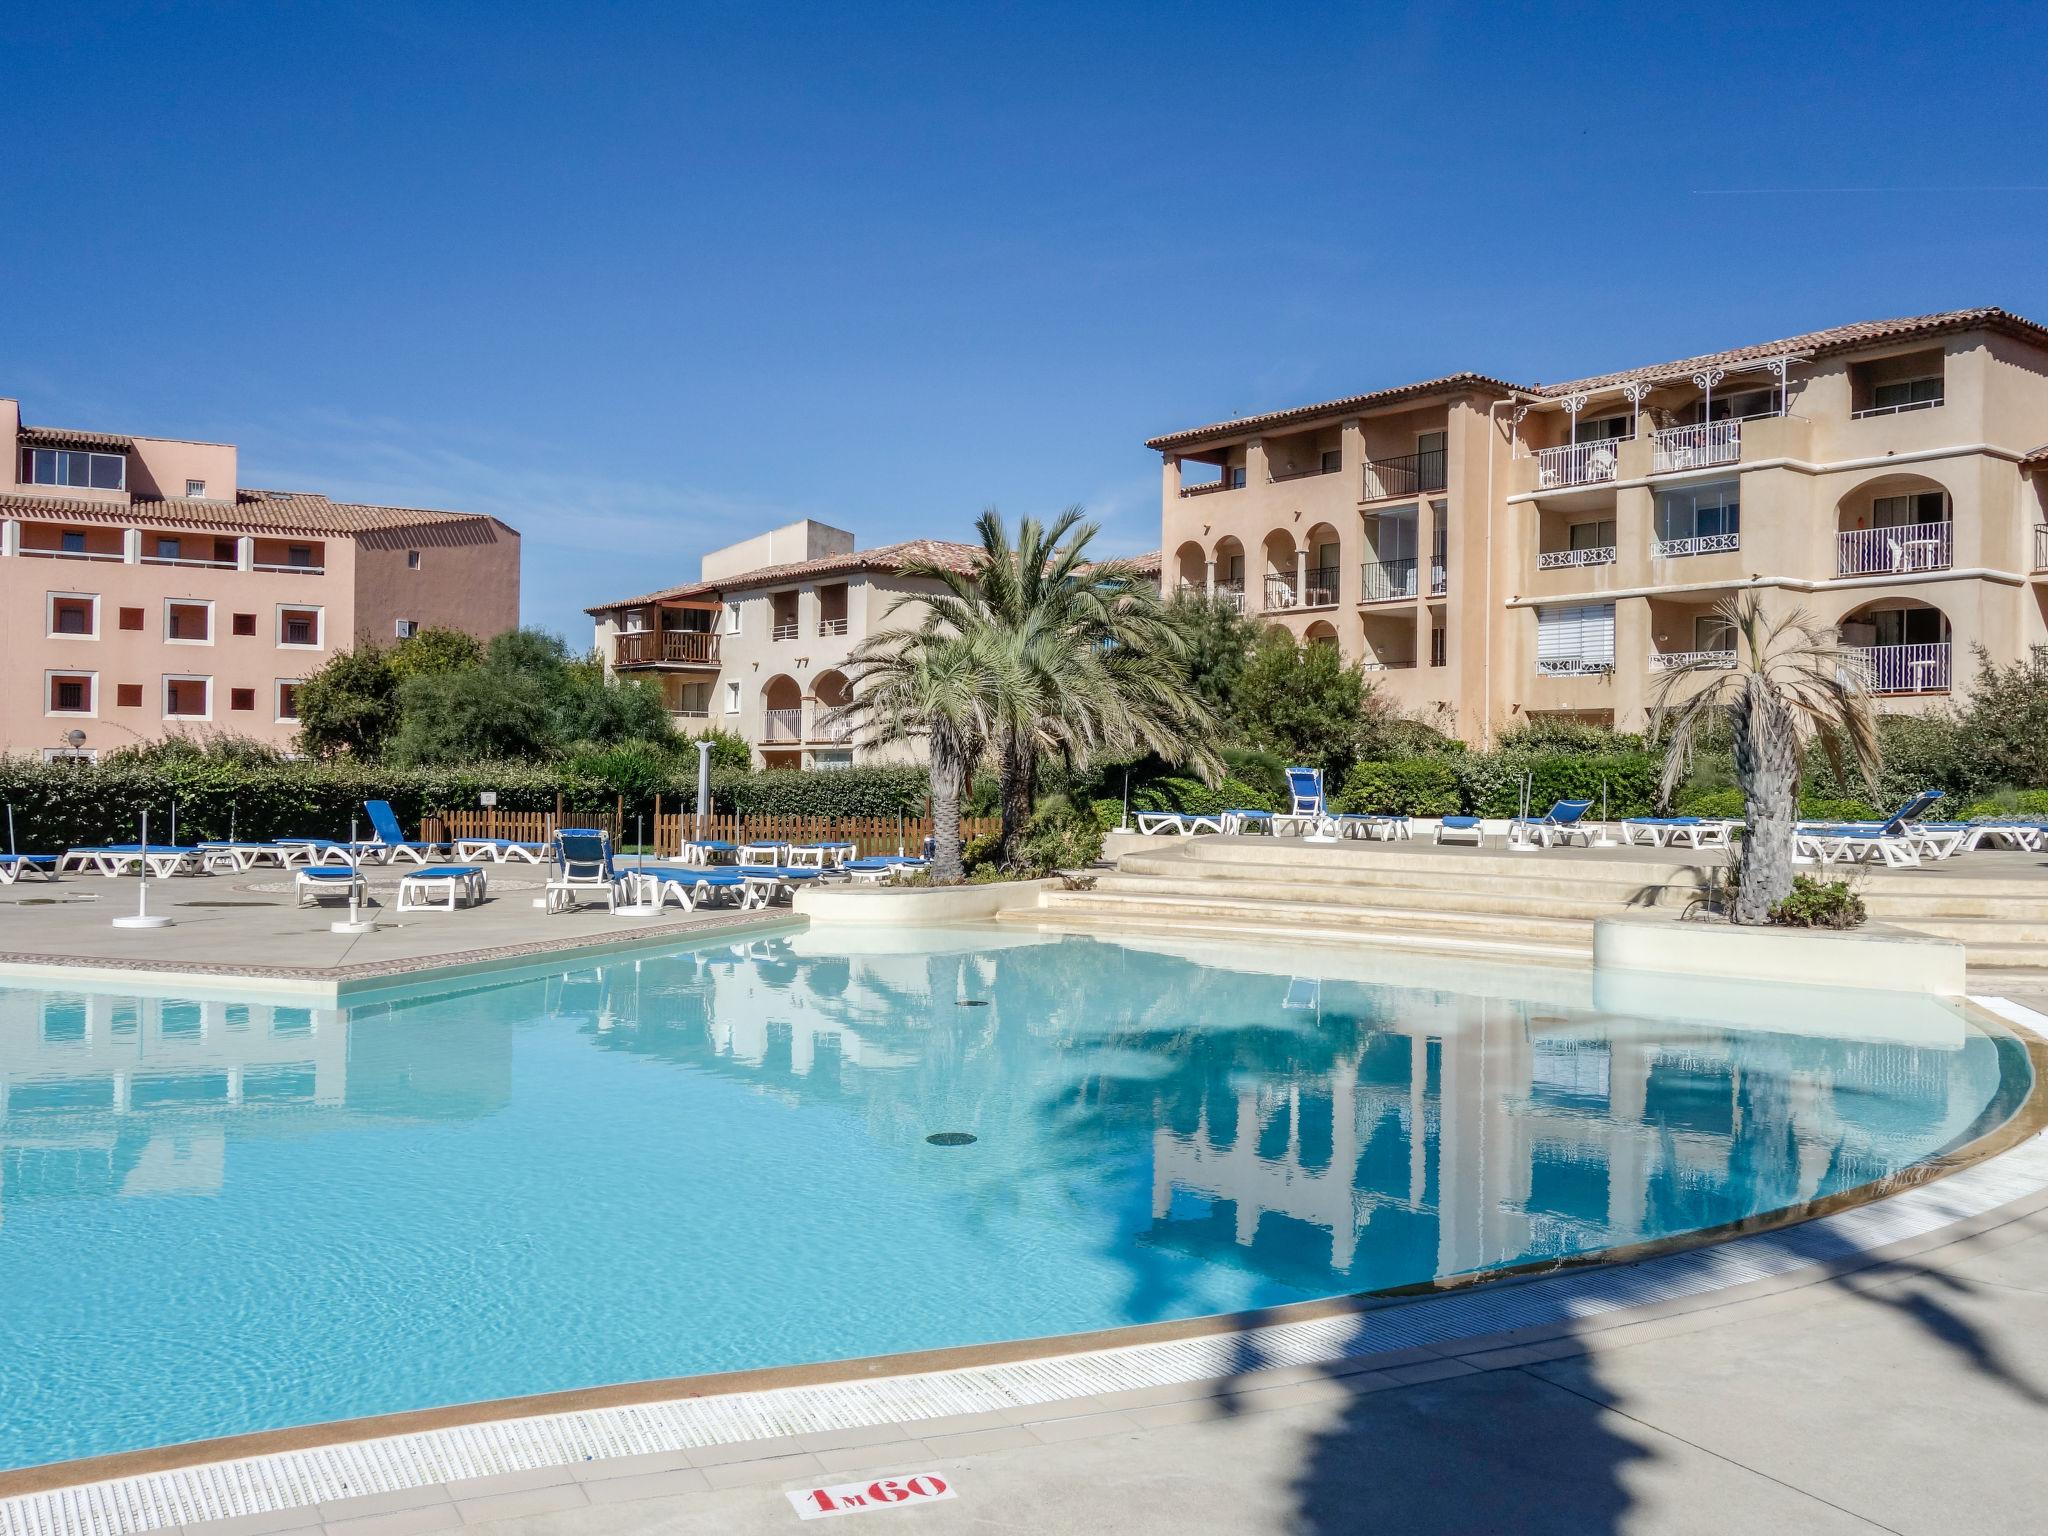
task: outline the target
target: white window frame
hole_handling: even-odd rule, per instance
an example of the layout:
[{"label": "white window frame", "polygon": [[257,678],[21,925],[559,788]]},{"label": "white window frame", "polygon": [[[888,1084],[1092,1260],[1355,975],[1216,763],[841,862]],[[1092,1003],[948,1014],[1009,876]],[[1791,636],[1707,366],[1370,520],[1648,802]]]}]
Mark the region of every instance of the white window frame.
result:
[{"label": "white window frame", "polygon": [[207,484],[205,480],[188,478],[185,483],[185,499],[202,499],[206,498]]},{"label": "white window frame", "polygon": [[1565,674],[1612,669],[1615,663],[1615,604],[1611,603],[1543,605],[1536,608],[1537,630],[1536,661],[1540,672],[1548,661]]},{"label": "white window frame", "polygon": [[[64,489],[83,489],[125,491],[127,453],[79,449],[47,448],[24,446],[23,452],[30,456],[28,484]],[[37,460],[44,454],[84,457],[88,460],[88,476],[86,485],[76,486],[65,480],[43,480],[36,477]],[[120,463],[120,473],[117,484],[107,487],[92,485],[92,466],[90,460],[110,459]]]},{"label": "white window frame", "polygon": [[726,620],[723,632],[728,635],[737,636],[742,633],[741,604],[736,601],[727,604],[725,610]]},{"label": "white window frame", "polygon": [[[164,598],[163,602],[162,623],[163,644],[182,646],[213,646],[217,634],[216,605],[214,600],[189,598]],[[206,639],[174,638],[171,633],[171,620],[173,607],[199,607],[206,610]]]},{"label": "white window frame", "polygon": [[[43,672],[42,697],[44,717],[52,719],[98,719],[100,695],[97,670],[76,668],[49,668]],[[51,707],[53,685],[59,678],[67,680],[81,678],[87,681],[88,701],[87,708],[81,711],[59,710]]]},{"label": "white window frame", "polygon": [[421,626],[418,620],[407,618],[399,618],[394,621],[394,638],[401,640],[413,638],[419,631]]},{"label": "white window frame", "polygon": [[725,707],[723,713],[728,716],[740,714],[743,705],[742,686],[740,680],[727,680],[725,684]]},{"label": "white window frame", "polygon": [[73,748],[67,747],[48,747],[41,749],[41,761],[45,764],[81,761],[88,763],[98,763],[99,748],[93,747]]},{"label": "white window frame", "polygon": [[422,566],[422,552],[417,549],[408,549],[407,554],[407,570],[420,570]]},{"label": "white window frame", "polygon": [[[70,641],[99,639],[101,632],[101,594],[53,591],[46,593],[46,638]],[[91,630],[78,634],[59,632],[55,622],[55,610],[59,601],[83,601],[91,605]]]},{"label": "white window frame", "polygon": [[[326,632],[324,605],[297,603],[281,603],[274,606],[273,638],[277,648],[299,651],[318,651],[325,648]],[[285,639],[285,617],[287,613],[312,613],[315,620],[315,641],[310,644],[290,642]]]},{"label": "white window frame", "polygon": [[[215,692],[213,676],[209,675],[181,674],[163,674],[160,683],[160,718],[166,720],[210,722],[214,717]],[[170,709],[171,685],[175,683],[198,683],[204,687],[205,708],[202,714],[173,714]]]},{"label": "white window frame", "polygon": [[288,716],[282,714],[283,692],[287,687],[296,688],[303,686],[303,678],[283,678],[274,680],[273,693],[273,724],[298,726],[299,720],[298,715]]}]

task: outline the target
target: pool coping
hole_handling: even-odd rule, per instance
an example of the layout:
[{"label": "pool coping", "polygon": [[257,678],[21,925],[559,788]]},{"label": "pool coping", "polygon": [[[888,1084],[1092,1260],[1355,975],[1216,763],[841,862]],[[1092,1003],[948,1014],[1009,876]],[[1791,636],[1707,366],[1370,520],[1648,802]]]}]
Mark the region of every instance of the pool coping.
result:
[{"label": "pool coping", "polygon": [[1965,1004],[2023,1042],[2035,1073],[2031,1092],[2009,1119],[1983,1136],[1886,1180],[1747,1221],[1595,1254],[1383,1292],[1050,1338],[550,1392],[192,1442],[0,1472],[0,1536],[117,1536],[227,1518],[279,1519],[296,1510],[467,1479],[573,1468],[583,1463],[899,1426],[910,1436],[942,1420],[1026,1411],[1038,1405],[1170,1389],[1206,1380],[1433,1369],[1488,1354],[1502,1357],[1680,1311],[1717,1306],[1744,1289],[1788,1287],[1879,1264],[1886,1254],[1967,1234],[2022,1202],[2048,1202],[2048,1016],[2002,998],[1975,997]]},{"label": "pool coping", "polygon": [[288,994],[331,1003],[397,982],[443,981],[507,967],[608,954],[624,949],[733,935],[753,937],[770,932],[806,928],[810,919],[787,910],[745,913],[723,910],[660,920],[619,919],[635,924],[612,932],[580,934],[325,967],[243,964],[0,951],[0,983],[60,984],[119,984],[145,977],[157,984],[186,984],[221,991],[258,991],[267,995]]}]

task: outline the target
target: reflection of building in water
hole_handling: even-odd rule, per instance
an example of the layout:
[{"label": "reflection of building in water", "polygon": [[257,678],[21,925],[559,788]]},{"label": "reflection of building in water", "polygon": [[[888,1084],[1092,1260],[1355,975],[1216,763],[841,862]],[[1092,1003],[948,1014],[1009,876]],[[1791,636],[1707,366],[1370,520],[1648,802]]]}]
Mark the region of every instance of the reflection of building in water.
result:
[{"label": "reflection of building in water", "polygon": [[509,1036],[483,1000],[435,999],[429,1028],[402,1003],[374,1003],[343,1010],[292,1003],[0,989],[0,1217],[9,1199],[211,1193],[222,1188],[231,1136],[294,1133],[313,1114],[323,1126],[347,1116],[439,1118],[486,1112],[509,1097]]},{"label": "reflection of building in water", "polygon": [[[1866,1182],[1892,1167],[1881,1140],[1885,1126],[1934,1145],[1961,1132],[1996,1089],[1996,1052],[1964,1049],[1960,1030],[1928,1034],[1928,1045],[1744,1031],[1739,1037],[1709,1026],[1580,1015],[1504,1000],[1325,983],[1312,994],[1301,979],[1267,978],[1273,1009],[1365,999],[1359,1018],[1323,1017],[1349,1044],[1328,1065],[1237,1076],[1228,1095],[1205,1097],[1191,1127],[1163,1106],[1153,1138],[1153,1221],[1167,1225],[1180,1197],[1232,1204],[1235,1243],[1249,1248],[1268,1215],[1326,1231],[1332,1268],[1349,1272],[1375,1222],[1392,1220],[1412,1240],[1414,1217],[1433,1224],[1438,1275],[1623,1243],[1726,1216],[1730,1189],[1765,1211]],[[1860,1099],[1856,1115],[1839,1113],[1842,1094]],[[1884,1100],[1873,1137],[1873,1101]]]}]

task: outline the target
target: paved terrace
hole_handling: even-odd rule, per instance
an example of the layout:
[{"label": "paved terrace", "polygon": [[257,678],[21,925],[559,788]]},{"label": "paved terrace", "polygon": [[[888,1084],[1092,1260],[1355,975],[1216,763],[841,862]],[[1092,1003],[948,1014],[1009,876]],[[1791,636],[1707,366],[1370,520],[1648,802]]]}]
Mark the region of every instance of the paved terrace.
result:
[{"label": "paved terrace", "polygon": [[158,930],[113,928],[110,919],[136,911],[138,879],[71,874],[54,883],[26,882],[0,888],[0,965],[137,970],[251,978],[330,988],[466,965],[539,959],[608,945],[689,938],[711,931],[789,923],[788,908],[744,915],[729,908],[685,914],[671,905],[660,918],[615,917],[598,906],[552,915],[535,906],[545,890],[544,870],[525,865],[490,866],[488,899],[479,906],[455,911],[395,911],[401,867],[365,869],[379,926],[370,934],[333,934],[329,924],[348,915],[344,902],[296,906],[290,870],[265,869],[149,882],[149,910],[173,917],[175,926]]}]

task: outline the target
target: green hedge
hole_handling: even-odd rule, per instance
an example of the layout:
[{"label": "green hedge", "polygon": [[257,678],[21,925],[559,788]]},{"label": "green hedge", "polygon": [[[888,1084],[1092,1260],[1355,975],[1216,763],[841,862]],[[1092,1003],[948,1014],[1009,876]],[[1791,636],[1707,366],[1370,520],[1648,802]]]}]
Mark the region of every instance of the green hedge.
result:
[{"label": "green hedge", "polygon": [[[565,811],[607,811],[624,795],[627,816],[650,813],[655,792],[670,809],[694,803],[694,775],[680,765],[666,785],[637,771],[628,782],[613,782],[570,765],[482,764],[462,768],[396,767],[340,761],[240,762],[196,756],[158,763],[46,764],[21,756],[0,756],[0,799],[13,806],[17,842],[23,851],[57,851],[70,846],[135,841],[140,811],[150,809],[152,839],[168,835],[171,808],[176,806],[179,837],[185,841],[225,837],[346,836],[353,818],[362,836],[370,835],[362,804],[369,798],[388,799],[408,832],[428,813],[476,807],[481,791],[495,791],[500,811],[553,811],[559,792]],[[751,815],[881,816],[922,811],[928,787],[924,770],[908,764],[834,770],[713,773],[712,788],[717,809]]]},{"label": "green hedge", "polygon": [[1493,754],[1473,754],[1453,760],[1458,765],[1462,806],[1469,813],[1492,817],[1511,816],[1517,812],[1524,774],[1531,775],[1530,812],[1540,816],[1559,800],[1590,799],[1596,815],[1601,811],[1604,790],[1606,814],[1612,818],[1652,813],[1662,761],[1655,754],[1636,752],[1591,756],[1513,751]]},{"label": "green hedge", "polygon": [[1191,777],[1168,775],[1131,787],[1131,806],[1133,811],[1174,811],[1203,815],[1213,815],[1225,810],[1244,809],[1278,811],[1286,808],[1272,793],[1233,777],[1226,777],[1212,788]]},{"label": "green hedge", "polygon": [[1339,812],[1438,816],[1457,813],[1463,803],[1459,773],[1453,759],[1418,757],[1356,764],[1333,801],[1333,808]]}]

